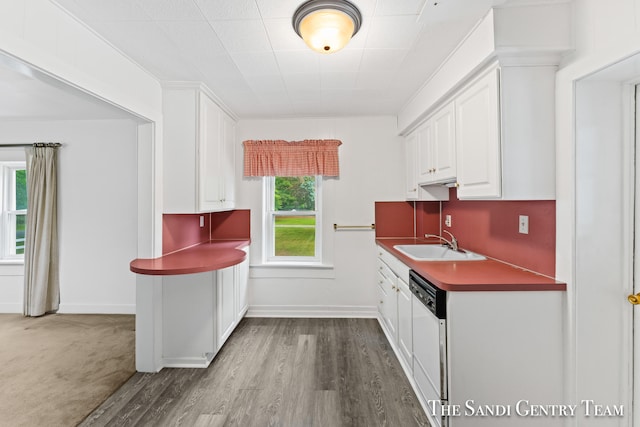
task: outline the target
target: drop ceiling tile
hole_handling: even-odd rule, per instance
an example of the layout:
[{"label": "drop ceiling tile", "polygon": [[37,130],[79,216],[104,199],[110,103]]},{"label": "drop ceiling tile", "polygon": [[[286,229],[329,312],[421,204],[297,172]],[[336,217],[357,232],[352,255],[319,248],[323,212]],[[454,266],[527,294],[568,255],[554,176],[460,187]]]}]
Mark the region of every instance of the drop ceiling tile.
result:
[{"label": "drop ceiling tile", "polygon": [[306,48],[305,50],[297,51],[276,51],[275,56],[278,63],[280,71],[283,75],[303,73],[318,73],[320,69],[320,59],[323,56]]},{"label": "drop ceiling tile", "polygon": [[358,73],[357,79],[355,84],[355,88],[361,90],[384,90],[390,88],[393,81],[397,78],[397,74],[392,71],[387,71],[373,70],[369,72],[362,72]]},{"label": "drop ceiling tile", "polygon": [[199,7],[209,21],[228,20],[251,20],[260,19],[260,13],[254,0],[194,0],[196,5]]},{"label": "drop ceiling tile", "polygon": [[157,26],[162,29],[168,39],[170,39],[184,54],[194,58],[205,58],[216,57],[227,54],[225,48],[215,32],[206,21],[156,21]]},{"label": "drop ceiling tile", "polygon": [[143,11],[154,20],[167,21],[197,21],[206,19],[198,6],[191,0],[173,0],[169,1],[147,0],[135,0]]},{"label": "drop ceiling tile", "polygon": [[108,40],[121,49],[124,53],[161,80],[195,80],[201,76],[194,74],[194,68],[186,56],[182,56],[180,49],[170,40],[156,23],[152,22],[104,22],[96,23],[92,26]]},{"label": "drop ceiling tile", "polygon": [[148,21],[152,19],[136,2],[129,0],[84,0],[80,1],[72,0],[56,0],[60,5],[85,22],[133,21]]},{"label": "drop ceiling tile", "polygon": [[358,8],[362,15],[364,20],[368,17],[373,16],[376,8],[376,4],[377,0],[348,0]]},{"label": "drop ceiling tile", "polygon": [[332,90],[336,89],[345,90],[349,91],[353,89],[356,83],[357,73],[353,72],[338,72],[334,73],[323,73],[321,76],[321,90]]},{"label": "drop ceiling tile", "polygon": [[365,49],[363,53],[360,70],[362,72],[388,70],[395,70],[400,67],[404,59],[410,50],[408,49]]},{"label": "drop ceiling tile", "polygon": [[288,74],[283,76],[283,79],[288,92],[289,93],[305,92],[311,90],[318,91],[321,87],[321,78],[319,73],[302,73],[298,74]]},{"label": "drop ceiling tile", "polygon": [[[192,60],[195,66],[205,78],[205,82],[212,90],[215,86],[219,87],[222,86],[224,87],[229,86],[239,88],[246,84],[244,78],[233,61],[230,56],[226,54],[208,57],[202,56]],[[247,85],[247,90],[249,90]]]},{"label": "drop ceiling tile", "polygon": [[385,16],[394,15],[418,15],[422,10],[425,4],[426,0],[377,0],[375,15],[380,16],[387,15]]},{"label": "drop ceiling tile", "polygon": [[279,68],[273,53],[269,51],[263,52],[237,52],[230,54],[237,67],[244,76],[259,75],[279,74]]},{"label": "drop ceiling tile", "polygon": [[293,28],[290,18],[279,18],[277,19],[269,19],[264,21],[264,25],[273,50],[277,51],[284,50],[296,50],[309,49],[304,42],[297,34]]},{"label": "drop ceiling tile", "polygon": [[290,22],[295,11],[300,5],[307,0],[256,0],[258,8],[263,19],[284,18],[287,18]]},{"label": "drop ceiling tile", "polygon": [[354,49],[346,48],[332,54],[325,55],[319,54],[320,71],[323,73],[328,72],[357,72],[360,66],[362,55],[362,49]]},{"label": "drop ceiling tile", "polygon": [[274,93],[282,93],[286,94],[286,89],[284,82],[279,74],[273,74],[271,75],[258,75],[244,76],[247,83],[256,94]]},{"label": "drop ceiling tile", "polygon": [[401,49],[408,49],[412,47],[421,30],[422,25],[416,22],[415,17],[410,15],[404,15],[402,16],[395,16],[373,17],[367,40],[366,47],[372,49],[396,48]]},{"label": "drop ceiling tile", "polygon": [[267,51],[272,49],[263,24],[261,20],[231,21],[213,21],[211,23],[216,33],[228,52]]}]

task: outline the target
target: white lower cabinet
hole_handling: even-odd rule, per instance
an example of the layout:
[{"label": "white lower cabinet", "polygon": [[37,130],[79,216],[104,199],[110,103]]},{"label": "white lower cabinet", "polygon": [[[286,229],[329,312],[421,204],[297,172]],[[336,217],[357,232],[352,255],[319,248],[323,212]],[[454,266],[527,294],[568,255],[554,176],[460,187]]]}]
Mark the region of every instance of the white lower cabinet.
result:
[{"label": "white lower cabinet", "polygon": [[241,248],[246,254],[246,260],[236,266],[236,271],[235,280],[237,281],[236,286],[237,297],[236,298],[236,314],[238,321],[244,317],[248,309],[248,294],[249,272],[249,247]]},{"label": "white lower cabinet", "polygon": [[217,322],[217,351],[221,348],[233,331],[237,320],[237,314],[235,300],[235,266],[217,271],[217,302],[216,306]]},{"label": "white lower cabinet", "polygon": [[[248,257],[243,263],[215,271],[192,274],[163,276],[162,288],[162,354],[164,367],[196,368],[208,366],[245,314],[247,309],[248,269]],[[243,248],[247,253],[249,248]]]},{"label": "white lower cabinet", "polygon": [[412,370],[413,350],[412,321],[412,294],[408,285],[403,278],[399,277],[397,279],[397,301],[398,323],[398,338],[397,340],[399,349],[403,357]]},{"label": "white lower cabinet", "polygon": [[380,322],[386,335],[393,346],[406,371],[410,373],[413,368],[413,354],[411,293],[408,284],[409,268],[391,255],[382,248],[379,248],[378,269],[377,275],[379,301],[378,305]]},{"label": "white lower cabinet", "polygon": [[[525,414],[534,404],[563,403],[563,301],[566,296],[561,291],[447,292],[446,346],[445,378],[441,377],[439,338],[441,332],[439,320],[411,293],[407,285],[409,268],[388,252],[378,247],[378,262],[379,322],[413,386],[422,406],[435,426],[466,427],[526,426],[535,424],[536,419]],[[440,418],[440,393],[444,383],[448,389],[448,411],[459,410],[459,415]],[[560,427],[565,419],[561,417],[545,417],[543,425]],[[483,412],[493,409],[497,411],[510,411],[510,416],[483,416]]]}]

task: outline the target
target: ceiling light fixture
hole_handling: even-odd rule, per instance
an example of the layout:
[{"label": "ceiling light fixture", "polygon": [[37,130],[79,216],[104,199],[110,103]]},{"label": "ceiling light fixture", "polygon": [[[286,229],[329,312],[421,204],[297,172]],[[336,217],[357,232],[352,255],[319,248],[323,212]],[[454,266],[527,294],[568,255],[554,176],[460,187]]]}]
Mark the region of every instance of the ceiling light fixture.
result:
[{"label": "ceiling light fixture", "polygon": [[359,30],[362,22],[362,15],[356,6],[348,1],[344,0],[311,0],[300,5],[294,14],[292,20],[293,28],[311,49],[321,53],[332,53],[342,49]]}]

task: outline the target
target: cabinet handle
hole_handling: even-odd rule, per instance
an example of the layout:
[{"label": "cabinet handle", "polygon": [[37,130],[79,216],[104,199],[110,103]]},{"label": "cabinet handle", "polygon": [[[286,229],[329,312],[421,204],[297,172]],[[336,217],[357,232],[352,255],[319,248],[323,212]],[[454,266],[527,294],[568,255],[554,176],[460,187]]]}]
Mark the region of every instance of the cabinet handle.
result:
[{"label": "cabinet handle", "polygon": [[410,191],[414,192],[417,191],[417,188],[414,188]]},{"label": "cabinet handle", "polygon": [[382,300],[380,300],[380,304],[383,304],[384,301]]},{"label": "cabinet handle", "polygon": [[393,284],[392,286],[392,290],[395,290],[396,288]]}]

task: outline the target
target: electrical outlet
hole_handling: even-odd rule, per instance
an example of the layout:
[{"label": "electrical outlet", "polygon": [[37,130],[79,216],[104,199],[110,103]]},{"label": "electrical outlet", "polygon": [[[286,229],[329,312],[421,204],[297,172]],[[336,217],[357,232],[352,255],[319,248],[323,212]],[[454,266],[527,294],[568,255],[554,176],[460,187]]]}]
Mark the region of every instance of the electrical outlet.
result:
[{"label": "electrical outlet", "polygon": [[519,233],[524,234],[529,234],[529,217],[525,215],[520,215],[519,218]]},{"label": "electrical outlet", "polygon": [[204,217],[202,214],[199,218],[200,223],[200,227],[203,228],[204,226],[205,220],[204,222]]},{"label": "electrical outlet", "polygon": [[451,215],[446,215],[445,218],[445,224],[447,227],[451,227],[452,226],[452,222]]}]

